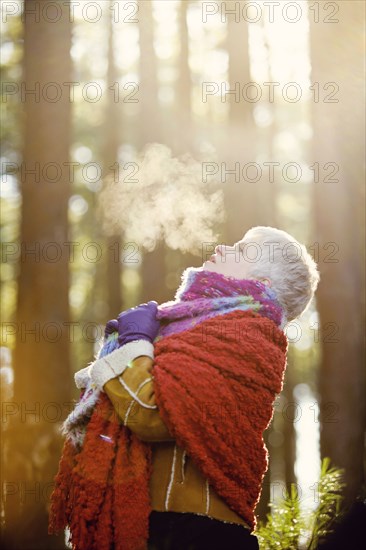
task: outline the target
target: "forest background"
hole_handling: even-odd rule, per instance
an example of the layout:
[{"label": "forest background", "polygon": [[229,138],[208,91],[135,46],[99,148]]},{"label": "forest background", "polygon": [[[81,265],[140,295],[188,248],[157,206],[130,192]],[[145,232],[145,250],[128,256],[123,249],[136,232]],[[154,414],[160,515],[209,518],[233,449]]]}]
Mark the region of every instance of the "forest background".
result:
[{"label": "forest background", "polygon": [[64,539],[47,536],[48,504],[62,444],[59,429],[77,396],[72,374],[94,359],[107,321],[124,309],[152,299],[162,302],[173,298],[184,267],[201,265],[218,243],[233,244],[253,225],[271,225],[284,229],[306,244],[319,266],[321,281],[314,303],[302,318],[286,327],[290,348],[284,390],[276,402],[274,418],[264,437],[271,457],[257,514],[264,520],[271,502],[281,497],[291,483],[296,483],[304,511],[316,507],[320,458],[329,456],[333,465],[345,469],[345,503],[349,505],[364,492],[365,373],[364,368],[364,199],[365,122],[364,118],[365,4],[361,1],[208,2],[187,0],[69,2],[25,0],[1,2],[2,33],[1,54],[2,100],[1,207],[2,261],[1,271],[2,535],[7,548],[64,548]]}]

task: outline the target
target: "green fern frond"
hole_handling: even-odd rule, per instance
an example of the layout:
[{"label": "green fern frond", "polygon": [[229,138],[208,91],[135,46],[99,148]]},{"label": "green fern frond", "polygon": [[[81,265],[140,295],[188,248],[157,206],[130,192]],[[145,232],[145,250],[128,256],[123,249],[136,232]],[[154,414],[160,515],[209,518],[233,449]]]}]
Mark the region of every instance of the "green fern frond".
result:
[{"label": "green fern frond", "polygon": [[303,521],[300,515],[300,502],[295,484],[291,484],[290,494],[286,491],[284,499],[277,504],[271,504],[272,508],[272,513],[267,515],[267,524],[260,523],[259,527],[255,533],[258,538],[260,547],[269,550],[297,550],[299,538],[303,527]]},{"label": "green fern frond", "polygon": [[272,511],[268,514],[266,523],[260,522],[255,533],[258,539],[260,548],[264,550],[298,550],[305,547],[299,541],[301,536],[307,533],[311,533],[310,540],[305,544],[306,550],[315,550],[320,542],[333,531],[342,514],[341,507],[343,499],[341,494],[345,484],[343,480],[344,470],[334,467],[330,467],[330,458],[324,458],[322,462],[317,494],[319,503],[316,509],[305,517],[301,514],[299,498],[295,484],[291,484],[290,494],[286,490],[285,497],[276,504],[270,504]]},{"label": "green fern frond", "polygon": [[333,532],[335,524],[338,522],[341,516],[341,507],[343,500],[342,491],[346,484],[343,481],[344,469],[334,467],[330,467],[330,458],[324,458],[322,462],[320,477],[318,485],[318,493],[319,505],[311,516],[310,528],[312,533],[311,539],[306,550],[312,550],[316,549],[321,541],[331,533]]}]

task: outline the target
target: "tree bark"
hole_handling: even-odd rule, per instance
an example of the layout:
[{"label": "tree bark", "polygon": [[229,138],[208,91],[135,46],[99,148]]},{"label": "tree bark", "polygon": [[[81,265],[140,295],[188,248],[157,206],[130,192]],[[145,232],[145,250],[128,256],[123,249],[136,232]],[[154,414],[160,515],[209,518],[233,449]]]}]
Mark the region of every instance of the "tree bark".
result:
[{"label": "tree bark", "polygon": [[[158,97],[157,62],[153,46],[154,40],[154,29],[152,3],[140,1],[139,6],[140,63],[140,87],[139,91],[140,99],[140,147],[142,148],[150,142],[162,142],[161,118]],[[168,293],[166,289],[165,280],[166,273],[165,264],[166,245],[162,243],[157,245],[154,251],[143,254],[141,274],[142,278],[142,292],[141,301],[145,302],[153,299],[159,302],[164,301]]]},{"label": "tree bark", "polygon": [[154,27],[152,3],[139,0],[139,16],[138,18],[140,54],[139,62],[140,82],[139,87],[140,109],[140,146],[142,147],[151,142],[161,142],[162,135],[161,122],[161,113],[158,98],[157,62],[154,47]]},{"label": "tree bark", "polygon": [[[20,259],[16,318],[17,336],[14,357],[14,413],[10,418],[5,446],[6,470],[4,474],[6,486],[4,548],[36,549],[64,548],[63,538],[49,537],[47,533],[48,514],[47,507],[61,448],[61,439],[57,434],[57,427],[68,411],[71,383],[69,351],[70,336],[68,331],[69,313],[68,292],[69,288],[68,249],[68,203],[70,188],[68,173],[64,165],[69,159],[71,103],[62,83],[71,81],[71,28],[68,8],[61,2],[63,15],[57,22],[51,23],[44,16],[37,19],[31,14],[25,15],[24,38],[24,82],[27,89],[36,89],[36,95],[29,93],[24,99],[25,115],[24,123],[25,137],[23,163],[24,177],[20,183],[22,196],[20,239],[23,253]],[[64,93],[57,101],[50,101],[56,90],[46,87],[46,83],[57,83]],[[25,13],[39,9],[39,1],[25,0]],[[31,169],[36,169],[36,175],[29,173]]]},{"label": "tree bark", "polygon": [[[346,504],[352,502],[360,492],[364,479],[362,460],[364,449],[365,411],[365,384],[363,327],[364,323],[364,250],[362,244],[365,224],[363,208],[364,202],[364,64],[364,32],[365,6],[362,1],[338,2],[337,23],[311,22],[310,30],[312,59],[311,83],[319,83],[319,99],[313,99],[313,163],[318,162],[320,169],[319,181],[314,184],[314,207],[319,249],[315,250],[321,274],[317,300],[321,323],[322,361],[319,376],[321,436],[321,455],[330,457],[334,465],[345,468],[345,479],[347,486],[345,490]],[[329,174],[340,168],[331,178],[337,181],[329,182]]]},{"label": "tree bark", "polygon": [[187,152],[192,152],[194,147],[192,128],[191,105],[191,73],[189,65],[189,38],[187,20],[187,13],[189,5],[189,0],[180,3],[177,16],[178,16],[180,51],[178,62],[178,77],[175,88],[176,92],[175,111],[176,109],[175,123],[170,129],[172,146],[177,154],[183,154]]},{"label": "tree bark", "polygon": [[[251,103],[243,99],[241,92],[244,85],[251,81],[248,36],[248,25],[246,21],[235,22],[234,18],[230,17],[227,23],[227,49],[229,57],[229,81],[230,91],[239,90],[239,92],[229,96],[229,113],[228,136],[226,147],[223,153],[226,162],[225,166],[221,171],[221,178],[222,184],[225,189],[225,198],[227,215],[226,232],[226,238],[229,245],[240,239],[248,228],[256,224],[257,216],[257,183],[251,183],[242,179],[242,168],[246,163],[255,161],[256,141],[256,128],[254,122]],[[225,170],[234,170],[239,169],[239,175],[226,176]]]},{"label": "tree bark", "polygon": [[[122,265],[120,260],[122,252],[122,240],[121,235],[116,234],[106,239],[107,255],[107,294],[108,316],[109,319],[115,318],[122,309],[122,298],[121,285]],[[105,175],[111,174],[111,168],[118,160],[119,133],[121,114],[119,103],[115,103],[112,94],[109,94],[105,117],[105,140],[104,155]],[[107,87],[110,88],[117,81],[117,77],[115,64],[113,47],[114,41],[113,18],[112,8],[109,15],[108,34],[108,58]],[[113,2],[110,2],[111,9]]]}]

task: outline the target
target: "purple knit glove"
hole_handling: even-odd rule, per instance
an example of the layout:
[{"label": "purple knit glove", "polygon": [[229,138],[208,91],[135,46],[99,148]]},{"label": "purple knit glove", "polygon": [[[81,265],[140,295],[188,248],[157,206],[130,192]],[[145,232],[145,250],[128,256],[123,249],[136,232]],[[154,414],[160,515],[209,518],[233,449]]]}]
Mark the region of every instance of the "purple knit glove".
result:
[{"label": "purple knit glove", "polygon": [[104,338],[106,339],[113,333],[118,331],[118,323],[117,319],[114,319],[107,322],[105,329]]},{"label": "purple knit glove", "polygon": [[157,309],[157,302],[153,301],[149,302],[123,312],[118,317],[118,335],[119,346],[122,346],[134,340],[146,340],[152,343],[156,336],[157,336],[160,325],[159,321],[156,319]]}]

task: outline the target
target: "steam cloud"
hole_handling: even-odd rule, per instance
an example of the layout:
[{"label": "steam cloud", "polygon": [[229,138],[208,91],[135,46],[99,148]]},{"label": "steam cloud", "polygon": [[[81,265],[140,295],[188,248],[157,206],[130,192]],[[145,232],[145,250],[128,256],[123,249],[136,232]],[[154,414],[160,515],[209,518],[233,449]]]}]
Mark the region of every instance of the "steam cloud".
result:
[{"label": "steam cloud", "polygon": [[98,212],[101,219],[104,232],[108,235],[123,233],[126,241],[132,241],[150,251],[154,249],[158,241],[164,241],[170,248],[195,253],[203,242],[214,242],[218,238],[212,227],[224,220],[223,194],[222,190],[213,190],[211,185],[202,182],[202,164],[187,154],[178,158],[173,158],[170,148],[160,144],[151,144],[136,159],[128,171],[122,170],[118,182],[113,181],[113,177],[106,181],[105,186],[99,196],[99,207]]}]

